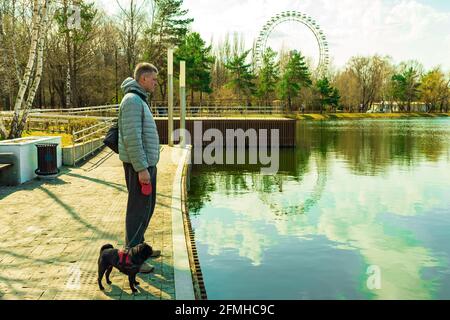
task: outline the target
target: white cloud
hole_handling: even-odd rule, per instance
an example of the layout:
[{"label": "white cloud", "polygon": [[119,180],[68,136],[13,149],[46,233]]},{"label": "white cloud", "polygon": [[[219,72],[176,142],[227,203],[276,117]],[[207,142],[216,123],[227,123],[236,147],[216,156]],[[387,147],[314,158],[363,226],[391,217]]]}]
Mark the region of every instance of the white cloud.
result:
[{"label": "white cloud", "polygon": [[320,25],[326,34],[330,45],[330,53],[334,61],[339,67],[344,65],[351,56],[359,54],[366,55],[378,53],[392,56],[396,62],[411,59],[416,59],[420,61],[428,68],[441,64],[447,69],[450,69],[450,40],[448,35],[450,28],[450,12],[441,12],[430,5],[425,5],[413,0],[399,0],[395,1],[379,0],[341,0],[301,1],[249,0],[245,1],[191,0],[185,0],[184,5],[195,20],[192,28],[200,33],[208,42],[213,35],[215,40],[222,38],[228,33],[238,32],[244,34],[248,48],[258,35],[261,28],[270,17],[284,10],[298,10],[314,18]]},{"label": "white cloud", "polygon": [[[416,59],[423,63],[427,69],[441,64],[445,69],[450,70],[450,11],[441,11],[429,1],[425,5],[417,0],[319,0],[288,1],[268,0],[184,0],[183,7],[189,10],[189,16],[194,18],[193,30],[199,32],[208,43],[213,38],[215,42],[234,32],[242,34],[246,41],[246,45],[249,49],[264,25],[272,16],[286,10],[296,10],[313,17],[325,33],[329,42],[331,58],[338,67],[343,67],[351,56],[379,54],[392,56],[395,62],[412,59]],[[299,24],[298,29],[289,26],[290,34],[278,39],[277,46],[282,43],[291,44],[297,49],[304,51],[306,55],[317,55],[317,46],[312,37],[306,36],[309,32],[307,28]],[[115,1],[95,0],[110,14],[118,13],[118,9]],[[275,34],[279,36],[286,31],[281,27],[273,31],[279,31]],[[129,0],[119,0],[124,7]]]},{"label": "white cloud", "polygon": [[[450,177],[447,167],[447,162],[443,160],[432,164],[434,169],[430,171],[430,163],[425,163],[409,171],[394,168],[385,174],[373,177],[349,174],[345,162],[333,161],[328,162],[326,185],[320,196],[319,202],[304,214],[293,214],[276,217],[274,213],[286,211],[294,204],[301,204],[312,198],[319,175],[315,173],[319,165],[311,161],[301,183],[288,179],[283,182],[282,192],[257,193],[259,182],[253,180],[251,176],[244,176],[247,185],[254,185],[250,190],[231,196],[218,192],[211,193],[211,202],[203,209],[202,216],[196,223],[195,229],[197,242],[208,246],[209,255],[221,255],[227,250],[233,250],[256,266],[263,264],[265,251],[277,244],[282,235],[307,240],[319,236],[324,236],[342,249],[358,250],[367,265],[378,265],[382,272],[382,289],[374,293],[381,299],[431,299],[434,289],[430,287],[431,282],[423,279],[422,272],[424,268],[439,266],[442,262],[436,257],[434,252],[417,241],[410,241],[416,237],[406,228],[390,224],[388,219],[384,221],[384,215],[402,219],[421,215],[440,205],[435,199],[443,199],[446,190],[444,186],[433,191],[436,197],[430,196],[426,191],[438,180],[448,181]],[[216,176],[214,182],[224,188],[225,182],[223,176]],[[390,227],[395,231],[395,235],[388,231]]]}]

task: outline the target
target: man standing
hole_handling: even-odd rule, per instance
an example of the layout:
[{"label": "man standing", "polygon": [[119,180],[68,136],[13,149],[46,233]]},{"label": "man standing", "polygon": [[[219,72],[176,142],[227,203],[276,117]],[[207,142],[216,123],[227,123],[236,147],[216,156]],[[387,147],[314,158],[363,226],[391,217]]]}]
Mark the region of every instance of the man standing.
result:
[{"label": "man standing", "polygon": [[[157,164],[159,160],[159,138],[155,121],[147,103],[148,93],[153,92],[156,86],[158,71],[156,67],[149,63],[141,63],[136,66],[133,78],[128,78],[120,85],[125,94],[120,106],[119,117],[119,157],[123,164],[128,192],[128,197],[126,217],[126,226],[125,245],[127,249],[144,242],[144,235],[154,211],[156,200]],[[140,272],[147,273],[153,271],[153,266],[143,263]],[[160,250],[154,250],[152,257],[160,256]]]}]

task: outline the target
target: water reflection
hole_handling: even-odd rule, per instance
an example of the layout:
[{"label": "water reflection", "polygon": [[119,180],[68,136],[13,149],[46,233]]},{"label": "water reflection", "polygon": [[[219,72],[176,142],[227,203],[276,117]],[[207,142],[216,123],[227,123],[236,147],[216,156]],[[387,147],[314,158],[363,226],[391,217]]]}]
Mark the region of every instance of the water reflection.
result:
[{"label": "water reflection", "polygon": [[[282,150],[280,157],[280,173],[275,176],[260,176],[258,166],[203,166],[194,168],[189,197],[189,206],[209,298],[319,298],[326,299],[355,298],[410,299],[450,298],[442,286],[450,281],[450,251],[441,243],[450,241],[450,233],[434,237],[438,226],[450,228],[448,191],[450,186],[449,159],[450,121],[378,121],[311,123],[299,123],[299,144],[296,150]],[[371,265],[381,267],[381,290],[368,290],[366,268]],[[271,290],[262,292],[258,286],[262,280]],[[277,277],[268,279],[265,272],[276,273]],[[280,277],[291,280],[280,282]]]},{"label": "water reflection", "polygon": [[448,157],[448,141],[450,134],[449,120],[445,119],[427,120],[394,120],[328,121],[312,122],[298,121],[297,126],[297,139],[299,148],[305,150],[317,149],[320,153],[325,155],[330,152],[336,152],[337,158],[342,159],[348,163],[350,169],[356,174],[371,175],[380,174],[394,164],[398,164],[406,166],[412,166],[424,160],[437,161],[444,156]]}]

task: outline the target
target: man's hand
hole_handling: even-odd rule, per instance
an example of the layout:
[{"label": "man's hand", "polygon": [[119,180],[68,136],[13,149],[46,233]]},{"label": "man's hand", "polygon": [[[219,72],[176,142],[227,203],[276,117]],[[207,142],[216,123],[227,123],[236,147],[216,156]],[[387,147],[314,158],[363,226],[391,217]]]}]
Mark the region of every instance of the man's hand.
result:
[{"label": "man's hand", "polygon": [[146,168],[138,173],[139,180],[141,184],[150,184],[150,174],[148,170]]}]

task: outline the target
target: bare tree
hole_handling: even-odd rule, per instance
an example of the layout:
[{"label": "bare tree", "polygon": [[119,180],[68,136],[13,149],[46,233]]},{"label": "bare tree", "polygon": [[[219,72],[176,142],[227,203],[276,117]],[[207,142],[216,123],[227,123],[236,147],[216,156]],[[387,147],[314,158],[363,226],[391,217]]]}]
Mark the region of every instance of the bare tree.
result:
[{"label": "bare tree", "polygon": [[25,126],[27,119],[29,111],[31,108],[41,81],[43,69],[44,48],[45,44],[45,34],[49,27],[48,22],[48,13],[47,15],[48,0],[45,0],[42,10],[42,22],[40,26],[40,35],[38,41],[38,50],[36,59],[36,63],[35,72],[28,95],[23,112],[21,119],[18,126],[16,136],[20,136]]},{"label": "bare tree", "polygon": [[351,112],[357,111],[357,106],[359,105],[360,97],[360,93],[358,80],[354,74],[349,70],[343,70],[337,74],[334,80],[335,84],[339,91],[341,96],[341,103],[344,107],[346,111]]},{"label": "bare tree", "polygon": [[3,99],[4,105],[11,110],[17,85],[20,81],[17,70],[19,63],[19,59],[15,53],[15,47],[24,40],[27,40],[20,31],[15,29],[16,19],[16,1],[6,0],[2,0],[0,3],[0,80],[2,84],[0,87],[0,93]]},{"label": "bare tree", "polygon": [[350,59],[347,69],[354,75],[358,83],[360,100],[360,104],[362,107],[362,112],[367,111],[379,96],[383,85],[383,81],[387,72],[388,72],[390,63],[390,58],[386,57],[381,57],[377,55],[371,57],[354,57]]},{"label": "bare tree", "polygon": [[[44,36],[44,31],[46,21],[48,2],[50,0],[44,0],[41,5],[38,0],[34,0],[33,3],[32,24],[31,43],[29,51],[28,60],[19,88],[14,107],[14,113],[8,138],[13,139],[21,136],[21,123],[26,122],[27,109],[31,104],[27,106],[27,101],[33,102],[37,87],[33,90],[35,80],[40,81],[40,75],[42,71],[42,63],[39,63],[39,52],[42,58],[43,53],[40,49],[41,40]],[[2,136],[5,136],[6,131],[4,131],[1,124],[0,128]],[[20,121],[21,116],[26,118],[21,120]],[[26,99],[25,96],[28,91],[28,95]],[[41,70],[37,69],[41,66]]]},{"label": "bare tree", "polygon": [[125,51],[129,73],[131,75],[137,62],[139,49],[138,46],[138,42],[145,25],[145,14],[143,9],[147,3],[147,0],[143,0],[139,6],[136,0],[129,0],[129,8],[122,7],[119,0],[115,0],[121,11],[119,18],[122,22],[120,30],[121,39],[122,45]]}]

